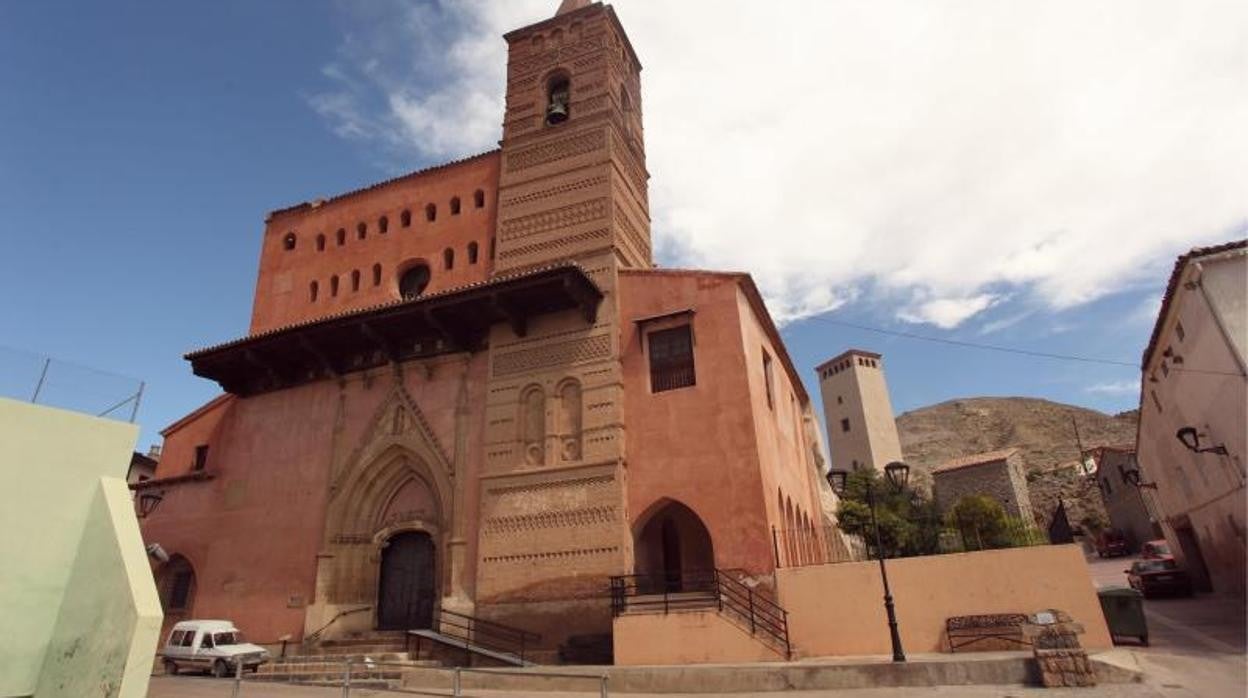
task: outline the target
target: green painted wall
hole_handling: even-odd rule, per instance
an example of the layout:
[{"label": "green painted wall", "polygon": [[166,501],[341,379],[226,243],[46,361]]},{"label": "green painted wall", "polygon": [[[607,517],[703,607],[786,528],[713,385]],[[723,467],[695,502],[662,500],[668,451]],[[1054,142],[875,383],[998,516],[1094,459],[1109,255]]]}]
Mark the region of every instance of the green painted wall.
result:
[{"label": "green painted wall", "polygon": [[[139,430],[133,425],[0,398],[0,470],[5,480],[0,492],[0,616],[4,621],[0,639],[0,697],[36,695],[50,644],[75,632],[83,638],[126,630],[86,624],[96,622],[76,610],[82,602],[106,606],[108,617],[117,619],[120,606],[132,606],[137,630],[141,630],[155,609],[158,633],[159,612],[156,592],[123,480]],[[62,614],[62,602],[70,585],[82,596]],[[150,669],[155,634],[146,651],[145,671]],[[78,695],[101,695],[98,683],[93,691]],[[79,554],[83,542],[95,548]],[[92,573],[98,574],[99,585],[92,584]]]}]

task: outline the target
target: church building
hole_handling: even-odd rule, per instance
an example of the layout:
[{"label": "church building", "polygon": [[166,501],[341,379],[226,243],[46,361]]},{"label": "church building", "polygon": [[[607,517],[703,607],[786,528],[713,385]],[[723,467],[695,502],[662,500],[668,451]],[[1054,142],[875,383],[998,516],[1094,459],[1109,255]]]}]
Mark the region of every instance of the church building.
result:
[{"label": "church building", "polygon": [[266,218],[248,334],[186,355],[194,374],[219,384],[223,394],[167,427],[156,476],[132,486],[162,499],[141,521],[144,539],[169,555],[154,567],[168,625],[186,618],[228,618],[262,644],[434,627],[442,612],[501,622],[540,634],[542,646],[552,650],[572,636],[611,633],[610,577],[661,574],[670,590],[698,571],[726,570],[762,593],[772,587],[779,546],[799,539],[774,532],[808,530],[810,548],[826,544],[829,500],[813,407],[755,284],[747,273],[655,268],[652,252],[639,59],[610,5],[564,0],[555,16],[505,34],[509,55],[500,147],[334,196],[274,210]]}]

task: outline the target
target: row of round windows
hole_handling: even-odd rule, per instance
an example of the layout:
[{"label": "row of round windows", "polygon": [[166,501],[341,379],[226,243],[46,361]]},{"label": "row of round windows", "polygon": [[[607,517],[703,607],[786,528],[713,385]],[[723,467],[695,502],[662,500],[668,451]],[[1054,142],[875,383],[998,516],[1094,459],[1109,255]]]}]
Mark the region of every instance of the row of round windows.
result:
[{"label": "row of round windows", "polygon": [[[401,294],[406,297],[415,297],[423,291],[429,280],[430,274],[428,265],[421,263],[407,271],[399,284]],[[479,246],[477,242],[469,242],[466,248],[467,264],[476,265],[479,260]],[[455,263],[455,250],[448,247],[442,251],[443,270],[453,270]],[[362,284],[362,276],[360,270],[353,270],[349,276],[350,291],[358,293]],[[329,297],[338,297],[340,290],[341,280],[338,274],[330,276],[328,287]],[[316,302],[320,296],[321,287],[317,279],[309,283],[309,294],[310,302]],[[379,287],[382,282],[382,267],[379,263],[372,266],[372,287]],[[424,279],[417,282],[413,281],[420,278]]]},{"label": "row of round windows", "polygon": [[[292,251],[296,249],[298,244],[298,235],[293,231],[287,233],[283,239],[283,250]],[[433,222],[437,221],[438,209],[435,203],[428,203],[425,207],[425,217],[427,222]],[[485,192],[479,189],[474,192],[473,199],[474,208],[482,210],[485,206]],[[457,215],[461,214],[462,204],[460,197],[456,196],[450,199],[449,203],[450,215]],[[412,214],[410,210],[406,209],[400,213],[399,220],[400,226],[404,228],[410,227],[412,223]],[[389,217],[382,215],[377,221],[377,231],[383,235],[389,231]],[[357,239],[362,240],[366,239],[368,232],[368,224],[360,221],[356,226],[356,233]],[[348,236],[346,228],[339,228],[335,235],[337,247],[345,245]],[[315,247],[318,252],[326,250],[327,238],[324,234],[318,234],[315,239]]]}]

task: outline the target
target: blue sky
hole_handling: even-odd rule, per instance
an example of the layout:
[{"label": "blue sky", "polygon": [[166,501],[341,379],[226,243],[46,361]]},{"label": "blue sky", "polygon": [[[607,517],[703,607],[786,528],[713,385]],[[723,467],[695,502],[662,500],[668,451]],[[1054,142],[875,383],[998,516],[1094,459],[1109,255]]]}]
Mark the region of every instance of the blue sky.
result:
[{"label": "blue sky", "polygon": [[[730,22],[714,37],[691,40],[698,5],[664,11],[634,0],[616,6],[642,58],[656,240],[663,265],[729,267],[755,272],[813,395],[814,365],[850,346],[883,352],[897,412],[965,395],[1039,396],[1113,412],[1136,406],[1138,372],[1130,367],[1059,361],[942,345],[851,329],[827,320],[1042,351],[1138,362],[1173,257],[1193,245],[1244,236],[1243,167],[1245,99],[1218,88],[1244,67],[1239,40],[1212,11],[1206,26],[1168,27],[1160,10],[1126,34],[1178,35],[1141,62],[1189,90],[1155,109],[1160,122],[1119,129],[1116,115],[1139,108],[1143,96],[1124,87],[1097,103],[1064,87],[1084,69],[1153,84],[1095,51],[1068,73],[1043,71],[1023,81],[1029,91],[988,100],[956,69],[960,61],[981,64],[974,51],[947,47],[968,19],[936,17],[914,5],[880,3],[880,16],[828,16],[829,28],[859,22],[901,25],[905,47],[926,36],[929,66],[901,72],[907,58],[845,39],[831,56],[773,55],[786,66],[827,59],[829,69],[794,78],[830,90],[787,101],[783,119],[732,98],[718,42],[733,41]],[[270,210],[489,148],[501,121],[502,31],[552,14],[556,0],[502,4],[229,2],[0,3],[0,296],[0,393],[22,395],[39,377],[35,353],[146,381],[140,446],[158,440],[158,430],[215,394],[215,384],[193,377],[181,353],[246,333],[264,214]],[[49,379],[84,407],[102,409],[125,395],[126,381],[66,371]],[[952,96],[992,115],[994,128],[930,110]],[[927,84],[957,74],[926,102],[904,103],[908,78]],[[1046,52],[1044,21],[1030,18],[1036,53],[1015,57],[1024,66]],[[1011,105],[1028,101],[1076,106],[1038,118]],[[771,68],[756,56],[735,78],[748,84]],[[815,3],[808,11],[851,12],[839,3]],[[737,210],[745,187],[755,195],[749,211]],[[1026,183],[1027,196],[1004,190],[1006,181]],[[1204,82],[1193,85],[1184,71],[1198,64]],[[793,42],[780,28],[759,35]],[[1091,33],[1086,45],[1105,44],[1105,35]]]}]

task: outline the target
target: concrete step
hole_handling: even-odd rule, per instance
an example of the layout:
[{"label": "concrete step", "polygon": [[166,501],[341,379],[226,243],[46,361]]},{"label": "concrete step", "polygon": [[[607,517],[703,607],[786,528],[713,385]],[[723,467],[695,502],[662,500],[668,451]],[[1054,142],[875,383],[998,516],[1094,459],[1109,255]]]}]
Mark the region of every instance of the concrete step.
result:
[{"label": "concrete step", "polygon": [[[342,666],[328,669],[319,669],[252,674],[250,680],[266,682],[283,682],[298,683],[321,682],[341,682],[344,676]],[[375,680],[379,681],[398,680],[403,676],[404,669],[400,667],[392,667],[376,668],[369,670],[362,667],[353,669],[351,674],[352,682]]]},{"label": "concrete step", "polygon": [[335,653],[296,655],[275,658],[261,667],[269,667],[315,663],[324,663],[328,662],[341,664],[349,659],[354,662],[372,661],[377,662],[406,662],[413,659],[410,653],[402,652],[385,652],[381,653]]}]

